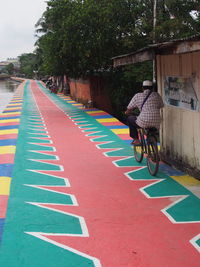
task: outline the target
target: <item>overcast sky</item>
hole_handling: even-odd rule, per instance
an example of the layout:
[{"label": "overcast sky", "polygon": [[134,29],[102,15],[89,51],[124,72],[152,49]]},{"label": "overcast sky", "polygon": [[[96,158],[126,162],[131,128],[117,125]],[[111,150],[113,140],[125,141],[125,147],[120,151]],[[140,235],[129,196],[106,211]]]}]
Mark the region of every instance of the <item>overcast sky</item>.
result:
[{"label": "overcast sky", "polygon": [[34,36],[35,32],[35,28],[34,26],[38,20],[42,15],[42,14],[46,9],[46,5],[45,0],[0,0],[0,61],[6,60],[8,58],[14,58],[22,54],[22,53],[26,53],[33,52],[36,39]]}]

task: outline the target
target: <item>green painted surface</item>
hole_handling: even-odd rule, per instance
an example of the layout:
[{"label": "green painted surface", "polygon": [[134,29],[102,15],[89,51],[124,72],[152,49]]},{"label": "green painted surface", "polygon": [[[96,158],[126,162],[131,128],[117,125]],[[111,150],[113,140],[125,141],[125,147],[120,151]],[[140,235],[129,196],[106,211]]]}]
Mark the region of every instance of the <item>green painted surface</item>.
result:
[{"label": "green painted surface", "polygon": [[27,186],[24,184],[37,185],[62,186],[66,184],[64,180],[55,176],[47,175],[30,171],[27,169],[38,170],[59,170],[60,166],[31,161],[27,159],[41,159],[41,157],[48,160],[50,156],[36,153],[28,151],[29,149],[34,150],[52,151],[51,147],[47,148],[37,145],[27,144],[31,141],[27,132],[28,118],[33,112],[37,113],[37,111],[28,89],[30,83],[27,83],[25,87],[24,103],[23,108],[15,158],[15,163],[6,220],[0,254],[0,266],[5,267],[47,267],[78,267],[94,266],[92,261],[83,257],[28,234],[25,232],[34,232],[74,234],[82,234],[82,230],[79,219],[77,217],[43,208],[33,205],[27,202],[49,203],[64,204],[72,205],[72,200],[70,196]]},{"label": "green painted surface", "polygon": [[189,195],[188,197],[167,210],[167,211],[173,219],[177,222],[190,222],[194,221],[199,222],[200,220],[200,199],[193,195],[188,191]]},{"label": "green painted surface", "polygon": [[29,137],[29,142],[34,143],[50,144],[51,143],[50,140],[41,139],[33,137]]},{"label": "green painted surface", "polygon": [[[26,149],[29,150],[44,151],[42,152],[49,151],[54,151],[53,147],[46,145],[39,145],[27,143],[26,145]],[[27,141],[30,142],[30,140]]]},{"label": "green painted surface", "polygon": [[129,166],[136,167],[141,167],[146,166],[146,164],[145,160],[141,163],[139,163],[135,160],[133,156],[131,158],[127,158],[119,160],[118,160],[114,163],[119,167],[131,167]]},{"label": "green painted surface", "polygon": [[[124,148],[123,148],[119,150],[114,151],[106,152],[106,155],[112,157],[120,157],[133,156],[133,152],[132,149],[131,149],[128,147]],[[100,148],[102,148],[102,145],[99,145]]]},{"label": "green painted surface", "polygon": [[130,171],[129,174],[129,178],[135,180],[155,180],[167,178],[168,176],[160,172],[158,172],[156,176],[151,176],[147,169],[148,168],[143,168],[145,169],[142,169],[138,171]]},{"label": "green painted surface", "polygon": [[27,158],[29,159],[34,158],[48,160],[52,160],[56,159],[56,156],[55,155],[45,154],[35,152],[31,151],[27,151]]}]

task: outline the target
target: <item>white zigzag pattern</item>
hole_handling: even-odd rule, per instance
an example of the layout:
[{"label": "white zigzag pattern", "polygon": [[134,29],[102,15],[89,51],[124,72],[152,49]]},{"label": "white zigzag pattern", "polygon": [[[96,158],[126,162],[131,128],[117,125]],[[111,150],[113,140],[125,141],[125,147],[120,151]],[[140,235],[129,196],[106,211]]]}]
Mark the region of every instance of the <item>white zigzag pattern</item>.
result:
[{"label": "white zigzag pattern", "polygon": [[[192,221],[188,222],[182,221],[177,222],[167,211],[168,209],[187,198],[190,195],[172,195],[161,197],[153,197],[147,194],[144,189],[145,189],[154,185],[157,183],[163,182],[166,179],[151,179],[155,182],[153,182],[146,186],[142,188],[140,188],[140,191],[148,198],[174,198],[178,199],[168,206],[161,210],[161,211],[171,222],[175,224],[182,223],[199,223],[200,221]],[[135,167],[133,166],[121,166],[117,165],[117,162],[125,160],[131,158],[130,156],[113,156],[121,158],[112,162],[116,167]],[[108,135],[102,135],[96,136],[96,134],[94,138],[90,138],[90,141],[95,142],[101,143],[102,144],[106,144],[114,142],[115,141],[102,141],[104,142],[99,141],[95,141],[95,139],[106,137]],[[200,234],[191,239],[190,242],[199,252],[200,248],[196,242],[200,237]],[[136,170],[124,173],[126,177],[130,179],[130,180],[134,180],[129,174],[140,170],[146,168],[146,166],[142,166],[141,168],[136,169]],[[107,155],[107,154],[112,151],[116,151],[123,150],[123,148],[109,148],[112,150],[103,153],[105,156],[110,157],[114,157]],[[87,122],[84,117],[82,117],[83,121],[81,121],[77,122],[77,120],[71,119],[77,126],[79,124],[78,123]],[[88,137],[91,136],[96,133],[100,133],[103,131],[92,131],[90,132],[91,133],[84,135]],[[99,149],[110,149],[108,148],[101,148],[99,144],[95,146]],[[90,124],[84,124],[86,125],[81,125],[81,129],[85,126],[92,125]],[[139,179],[141,180],[150,181],[149,179]],[[69,115],[67,117],[71,118]],[[88,130],[88,128],[85,129]],[[81,131],[84,132],[84,130]]]},{"label": "white zigzag pattern", "polygon": [[[101,267],[101,263],[100,263],[99,259],[96,258],[72,248],[50,239],[46,236],[55,236],[57,235],[62,236],[89,237],[89,235],[85,220],[83,217],[74,214],[61,211],[49,207],[45,207],[42,205],[47,204],[47,203],[46,203],[25,202],[28,204],[34,205],[40,207],[40,208],[44,208],[58,212],[78,218],[82,230],[82,234],[70,234],[66,233],[66,234],[61,233],[61,234],[52,233],[30,232],[25,232],[25,233],[33,236],[47,242],[55,245],[64,249],[72,252],[93,261],[95,267]],[[28,169],[28,171],[29,171],[42,174],[42,175],[46,175],[51,176],[55,178],[60,178],[64,179],[66,186],[62,186],[65,187],[70,187],[70,184],[67,178],[63,177],[56,176],[50,173],[54,172],[54,170],[38,170]],[[61,171],[61,173],[64,169],[62,165],[59,165],[54,163],[50,163],[48,162],[53,160],[51,159],[52,160],[47,159],[48,163],[44,161],[46,160],[29,159],[30,161],[39,162],[45,164],[50,164],[54,166],[58,166],[60,170],[56,170],[56,172]],[[78,203],[75,196],[71,194],[67,194],[62,192],[56,192],[57,193],[67,195],[71,197],[72,203],[72,204],[68,206],[78,206]],[[44,189],[45,185],[36,185],[24,184],[26,186],[38,188],[38,189],[50,191],[56,193],[53,189],[49,189],[45,188]],[[54,147],[39,143],[35,142],[29,142],[27,143],[38,145],[42,147],[51,147],[53,151],[56,151],[56,148]],[[42,148],[41,147],[41,151],[35,150],[29,150],[29,151],[44,155],[51,155],[46,152],[47,151],[43,152]],[[45,131],[45,133],[36,132],[34,133],[29,133],[32,134],[39,135],[44,134],[44,135],[48,133],[48,131]],[[56,155],[54,160],[58,160],[59,159]],[[42,122],[44,123],[44,120],[40,114]],[[48,140],[44,136],[43,140]],[[52,140],[49,140],[51,144],[53,143]],[[57,203],[48,203],[49,204],[59,204]],[[48,188],[52,188],[48,185],[46,185]],[[47,138],[50,138],[49,134]],[[34,138],[36,137],[31,137]],[[48,173],[43,173],[46,172]]]}]

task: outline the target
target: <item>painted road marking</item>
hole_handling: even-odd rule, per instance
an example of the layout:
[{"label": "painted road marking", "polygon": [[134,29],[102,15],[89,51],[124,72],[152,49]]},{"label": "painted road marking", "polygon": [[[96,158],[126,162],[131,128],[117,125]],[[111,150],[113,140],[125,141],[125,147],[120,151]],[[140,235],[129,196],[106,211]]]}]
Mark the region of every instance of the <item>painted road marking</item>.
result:
[{"label": "painted road marking", "polygon": [[10,145],[6,146],[0,146],[0,154],[8,154],[13,153],[14,154],[16,150],[16,146]]},{"label": "painted road marking", "polygon": [[[162,182],[162,184],[164,180],[157,180],[147,186],[143,187],[140,191],[144,193],[147,197],[155,198],[178,197],[179,199],[173,202],[174,203],[165,208],[161,210],[173,223],[195,223],[200,222],[200,217],[198,213],[196,215],[197,220],[195,220],[195,215],[193,220],[192,216],[189,220],[188,220],[185,215],[182,220],[177,218],[176,220],[173,215],[167,212],[171,209],[173,210],[174,206],[179,206],[185,203],[189,201],[194,200],[194,205],[195,201],[198,203],[198,201],[196,201],[191,194],[182,196],[178,194],[173,195],[173,193],[168,195],[163,196],[161,195],[154,196],[148,193],[149,189],[155,187]],[[104,147],[106,144],[106,135],[102,134],[101,135],[101,131],[91,131],[91,133],[86,135],[87,136],[95,136],[97,135],[99,137],[90,139],[91,141],[95,142],[104,141]],[[135,163],[131,162],[130,164],[130,161],[131,157],[125,157],[127,158],[117,160],[112,162],[117,166],[125,167],[129,167],[135,165]],[[134,172],[136,171],[129,171],[131,172],[126,172],[125,175],[131,180],[135,179],[134,178]],[[113,142],[108,142],[111,143],[110,148],[114,150],[110,152],[113,153],[113,156],[120,156],[120,151],[124,149],[122,148],[118,148],[119,155],[115,155],[114,147],[112,147]],[[135,170],[139,173],[138,174],[142,171],[144,172],[146,168],[147,167],[143,167],[138,170]],[[81,132],[90,132],[90,129],[86,130]],[[149,177],[148,179],[144,178],[139,180],[149,180]],[[168,176],[167,183],[169,183],[170,179]],[[82,121],[80,121],[80,123],[84,121],[84,117],[82,117]],[[79,123],[75,123],[79,126],[80,128]],[[115,133],[119,133],[117,130]],[[97,147],[100,148],[99,144]],[[83,128],[85,127],[81,127],[81,129]],[[196,204],[195,207],[197,208]],[[178,178],[175,179],[178,180]],[[124,156],[126,155],[121,155]],[[183,185],[183,180],[182,183]],[[188,190],[187,193],[189,192]],[[194,209],[193,212],[194,214]]]},{"label": "painted road marking", "polygon": [[[14,232],[23,247],[24,259],[25,264],[30,267],[40,266],[39,259],[44,259],[47,251],[51,251],[50,260],[48,267],[55,267],[55,257],[60,260],[59,263],[64,263],[71,267],[71,261],[76,265],[73,266],[88,266],[90,265],[101,266],[99,260],[83,252],[80,239],[78,238],[86,239],[86,249],[89,241],[88,236],[84,236],[84,230],[79,227],[81,223],[78,218],[83,218],[80,214],[80,210],[76,213],[71,210],[78,207],[73,207],[73,195],[68,192],[69,188],[65,188],[64,177],[58,175],[63,172],[59,164],[51,164],[49,157],[52,151],[48,145],[50,151],[46,152],[46,146],[41,146],[39,141],[33,139],[34,142],[29,143],[30,137],[36,135],[38,138],[44,135],[39,132],[39,129],[35,129],[35,131],[21,139],[22,144],[27,143],[26,153],[23,146],[20,147],[26,156],[23,163],[27,170],[22,170],[22,173],[16,173],[13,186],[22,184],[24,188],[24,195],[17,195],[22,201],[17,208],[23,210],[20,227],[27,235],[15,232],[17,229],[12,226],[12,222],[7,226],[5,238],[9,235]],[[88,115],[74,122],[77,127],[89,124],[96,126],[96,131],[90,131],[86,126],[85,133],[90,141],[95,142],[96,147],[100,149],[104,149],[103,154],[108,157],[112,156],[119,158],[115,161],[115,166],[122,168],[132,168],[130,163],[132,150],[112,132],[97,123],[94,118],[90,119]],[[169,208],[168,201],[164,202],[166,196],[157,194],[164,189],[169,194],[168,181],[166,177],[162,177],[162,183],[158,181],[150,181],[150,178],[145,176],[144,169],[135,172],[129,173],[129,179],[123,179],[129,182],[131,187],[133,183],[130,182],[136,178],[135,183],[140,182],[142,177],[145,178],[142,184],[142,190],[151,198],[160,199],[164,206]],[[20,253],[20,249],[10,241],[11,252],[7,253],[10,265],[18,267],[16,264],[16,259],[18,260]],[[71,260],[72,255],[68,252],[70,251],[82,257],[78,264]],[[74,222],[75,226],[70,225],[66,227],[60,223],[68,221],[69,217]],[[68,245],[69,240],[73,242],[76,237],[79,249],[75,246]],[[188,197],[176,203],[175,207],[189,198]],[[134,266],[143,266],[140,261],[136,261]],[[151,182],[150,187],[146,187],[144,181]],[[133,266],[129,257],[130,261],[125,265],[119,266]],[[48,218],[53,219],[54,224],[49,224]],[[117,263],[114,265],[106,265],[116,267],[120,265]],[[11,208],[14,208],[14,204],[11,199]],[[27,262],[26,254],[31,257]],[[32,98],[26,95],[29,102]],[[133,222],[130,228],[136,227]],[[167,227],[171,226],[163,220]],[[65,253],[57,248],[65,249]],[[40,218],[45,218],[41,224]],[[192,248],[192,245],[190,251],[193,256]],[[120,168],[114,168],[119,172]],[[113,193],[117,189],[113,187]],[[133,192],[137,195],[137,189]],[[103,252],[100,249],[99,256]],[[81,127],[80,132],[85,130]],[[66,108],[63,105],[61,110]],[[51,96],[50,97],[55,98],[58,96]],[[194,242],[198,244],[198,239]],[[16,257],[11,257],[11,255],[16,255]],[[180,245],[183,243],[180,239]],[[17,189],[15,192],[20,193]],[[27,218],[26,214],[30,215]],[[84,218],[84,223],[87,226]],[[127,223],[126,227],[130,226]],[[101,227],[97,230],[102,230]],[[137,235],[137,230],[134,234]],[[107,236],[110,233],[106,232]],[[186,253],[186,248],[183,249]],[[7,257],[3,256],[4,260]],[[45,160],[45,153],[47,157]],[[75,219],[73,215],[77,216]],[[39,242],[41,240],[46,242]],[[110,181],[108,176],[108,182]],[[141,201],[145,200],[141,198]],[[2,265],[1,258],[0,263]]]},{"label": "painted road marking", "polygon": [[97,119],[97,121],[101,123],[104,122],[112,122],[119,121],[117,119],[113,118],[108,118],[106,119]]},{"label": "painted road marking", "polygon": [[9,195],[10,191],[10,187],[11,179],[10,177],[4,177],[0,176],[0,195]]}]

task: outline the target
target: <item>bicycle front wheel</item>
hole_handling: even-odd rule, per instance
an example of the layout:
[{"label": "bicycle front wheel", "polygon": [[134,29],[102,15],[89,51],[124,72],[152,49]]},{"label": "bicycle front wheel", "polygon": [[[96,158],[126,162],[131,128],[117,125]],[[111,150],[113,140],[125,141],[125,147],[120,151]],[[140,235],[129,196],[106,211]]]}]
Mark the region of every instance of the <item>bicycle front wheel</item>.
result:
[{"label": "bicycle front wheel", "polygon": [[160,162],[159,156],[157,142],[157,140],[155,136],[150,136],[147,141],[147,153],[148,151],[147,158],[147,166],[149,171],[152,176],[155,176],[157,174],[159,167],[159,160]]}]

